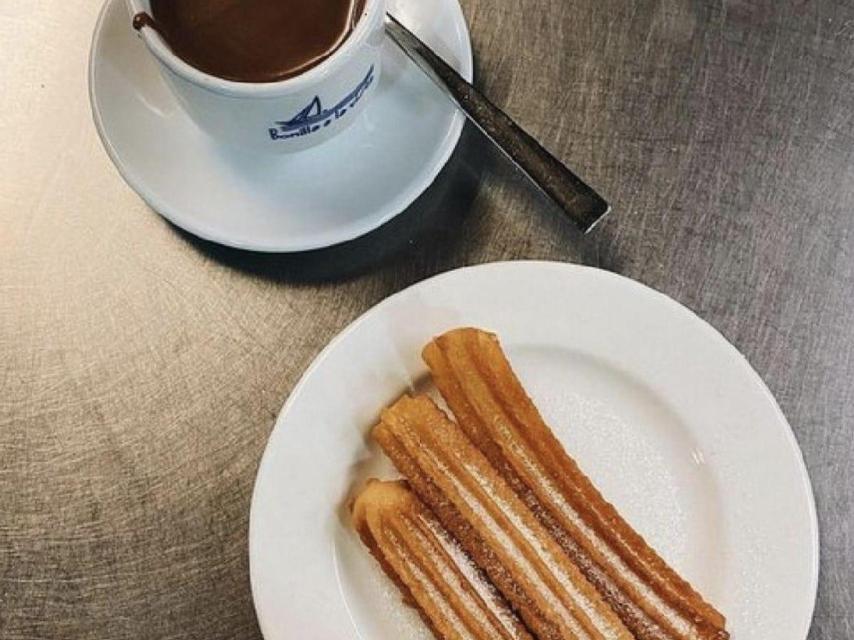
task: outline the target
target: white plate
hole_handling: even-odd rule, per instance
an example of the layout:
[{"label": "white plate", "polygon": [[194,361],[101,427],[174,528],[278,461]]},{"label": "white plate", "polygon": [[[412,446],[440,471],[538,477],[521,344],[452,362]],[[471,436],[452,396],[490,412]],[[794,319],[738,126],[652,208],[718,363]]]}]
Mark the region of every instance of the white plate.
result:
[{"label": "white plate", "polygon": [[[255,156],[219,146],[187,117],[163,82],[149,53],[133,32],[123,0],[107,0],[93,36],[89,73],[90,95],[95,122],[105,148],[124,179],[153,208],[176,225],[200,237],[229,246],[260,251],[299,251],[334,245],[368,233],[404,210],[432,183],[458,143],[464,118],[424,75],[390,42],[386,42],[381,79],[375,96],[356,122],[334,139],[313,149],[285,156]],[[468,30],[457,0],[389,0],[389,9],[471,81],[472,61]]]},{"label": "white plate", "polygon": [[347,328],[315,360],[287,402],[272,433],[258,473],[251,509],[249,545],[252,590],[261,627],[267,640],[354,638],[429,638],[428,633],[395,592],[348,526],[344,504],[352,485],[371,474],[392,472],[389,465],[365,439],[381,408],[410,387],[427,387],[427,374],[418,354],[430,337],[457,326],[473,325],[497,332],[525,386],[565,446],[604,493],[663,556],[727,616],[734,640],[805,640],[816,595],[818,568],[817,522],[810,483],[794,436],[772,395],[741,354],[709,325],[669,298],[635,282],[604,271],[557,263],[513,262],[462,269],[422,282],[382,302]]}]

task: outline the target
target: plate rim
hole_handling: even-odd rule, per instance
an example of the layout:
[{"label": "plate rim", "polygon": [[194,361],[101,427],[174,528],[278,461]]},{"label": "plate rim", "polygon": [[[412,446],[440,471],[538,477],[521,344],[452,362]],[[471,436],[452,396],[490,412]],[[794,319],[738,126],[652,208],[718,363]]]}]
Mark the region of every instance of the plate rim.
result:
[{"label": "plate rim", "polygon": [[815,497],[808,469],[795,433],[773,394],[747,358],[717,329],[684,304],[644,283],[608,270],[581,264],[542,260],[504,260],[465,266],[436,274],[412,284],[386,297],[358,316],[334,336],[314,358],[293,387],[276,418],[270,431],[258,467],[253,485],[248,523],[247,548],[249,564],[250,589],[257,620],[263,636],[268,640],[274,640],[268,634],[266,621],[259,607],[257,572],[252,569],[257,561],[258,511],[256,504],[262,477],[269,474],[271,453],[270,441],[296,403],[315,372],[324,362],[332,351],[362,325],[418,288],[439,283],[443,280],[464,276],[467,272],[521,268],[575,271],[616,281],[667,305],[707,333],[712,339],[729,352],[752,379],[770,405],[776,417],[785,427],[783,434],[796,463],[800,481],[806,493],[812,558],[809,589],[810,601],[803,631],[804,640],[808,637],[814,617],[819,585],[821,548],[819,525]]},{"label": "plate rim", "polygon": [[[125,162],[110,138],[104,123],[96,86],[97,67],[103,45],[101,36],[108,15],[114,4],[124,4],[122,0],[104,0],[97,18],[90,43],[87,67],[88,96],[94,124],[99,138],[109,158],[124,181],[153,211],[169,222],[197,237],[226,247],[262,253],[292,253],[330,248],[357,239],[377,229],[401,214],[432,186],[441,171],[448,163],[461,138],[465,117],[459,110],[455,110],[450,125],[437,146],[440,153],[421,179],[406,191],[402,191],[386,205],[387,210],[380,216],[362,218],[356,222],[324,232],[311,234],[307,239],[293,240],[288,236],[282,241],[267,243],[261,239],[251,240],[230,237],[195,221],[196,215],[184,213],[164,203],[158,195],[145,187],[145,180]],[[454,15],[454,23],[462,38],[462,49],[459,63],[461,75],[471,83],[474,66],[470,31],[458,0],[446,0]]]}]

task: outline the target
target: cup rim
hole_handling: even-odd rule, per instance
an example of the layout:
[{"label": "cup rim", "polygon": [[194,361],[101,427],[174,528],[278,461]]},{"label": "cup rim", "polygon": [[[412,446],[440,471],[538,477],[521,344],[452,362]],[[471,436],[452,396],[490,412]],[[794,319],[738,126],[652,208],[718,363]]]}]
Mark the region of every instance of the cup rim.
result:
[{"label": "cup rim", "polygon": [[[229,80],[204,72],[186,62],[174,53],[156,30],[150,27],[144,27],[139,30],[140,36],[151,53],[172,72],[191,83],[213,92],[234,97],[275,97],[298,92],[315,85],[334,72],[353,56],[370,35],[378,18],[382,20],[382,0],[365,0],[362,14],[353,31],[340,47],[324,60],[303,73],[293,77],[273,82],[249,82]],[[137,13],[150,10],[150,4],[145,0],[125,0],[132,17]]]}]

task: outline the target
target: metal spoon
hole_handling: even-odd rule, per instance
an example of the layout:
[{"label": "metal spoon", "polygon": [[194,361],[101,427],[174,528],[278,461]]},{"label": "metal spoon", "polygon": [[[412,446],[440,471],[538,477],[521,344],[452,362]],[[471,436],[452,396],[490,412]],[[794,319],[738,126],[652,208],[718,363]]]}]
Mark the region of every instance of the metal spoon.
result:
[{"label": "metal spoon", "polygon": [[582,232],[586,233],[609,212],[610,207],[606,201],[568,168],[462,77],[455,70],[393,16],[387,13],[385,20],[386,31],[394,42],[430,77],[471,121],[520,169],[525,173],[536,186],[561,208]]}]

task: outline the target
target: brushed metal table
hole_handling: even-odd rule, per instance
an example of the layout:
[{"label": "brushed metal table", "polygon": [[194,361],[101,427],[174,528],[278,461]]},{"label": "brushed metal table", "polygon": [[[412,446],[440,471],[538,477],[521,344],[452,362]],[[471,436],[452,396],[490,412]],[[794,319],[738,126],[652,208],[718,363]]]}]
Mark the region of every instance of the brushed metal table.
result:
[{"label": "brushed metal table", "polygon": [[246,539],[249,500],[256,466],[279,407],[306,366],[332,336],[368,307],[412,282],[457,266],[501,259],[540,258],[584,263],[619,272],[668,293],[717,327],[746,355],[773,391],[796,432],[813,480],[821,523],[822,576],[811,640],[850,638],[854,627],[854,73],[854,5],[843,1],[541,0],[463,0],[476,51],[478,84],[492,99],[606,195],[615,211],[590,237],[581,237],[470,129],[436,185],[402,216],[369,237],[337,249],[292,256],[254,256],[203,243],[175,229],[151,212],[120,179],[101,148],[90,119],[85,72],[89,41],[99,4],[77,0],[3,0],[0,6],[0,623],[1,638],[258,638],[248,586]]}]

